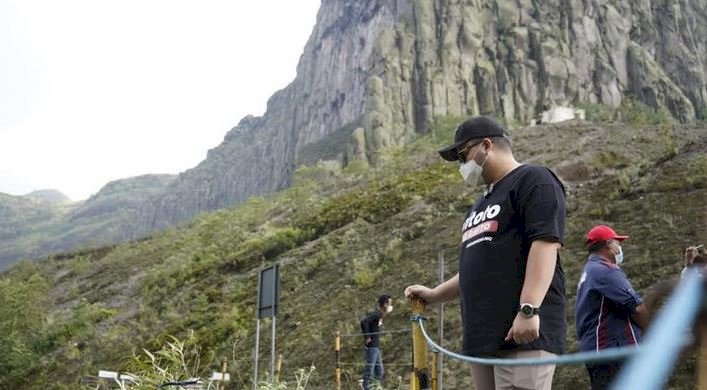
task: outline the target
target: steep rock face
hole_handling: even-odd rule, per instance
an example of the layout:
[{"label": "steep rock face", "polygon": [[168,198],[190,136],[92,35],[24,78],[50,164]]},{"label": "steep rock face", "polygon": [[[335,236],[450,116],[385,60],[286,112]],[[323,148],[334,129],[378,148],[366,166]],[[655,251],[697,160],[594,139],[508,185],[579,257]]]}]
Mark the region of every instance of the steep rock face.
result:
[{"label": "steep rock face", "polygon": [[[222,144],[208,152],[207,159],[196,167],[183,173],[160,197],[144,205],[142,216],[136,236],[186,220],[200,212],[221,208],[244,200],[253,195],[269,193],[289,186],[296,165],[306,157],[299,154],[305,148],[350,123],[359,121],[364,112],[367,79],[370,73],[369,61],[380,32],[393,27],[399,17],[398,5],[394,2],[373,0],[357,1],[324,0],[317,17],[317,22],[298,65],[296,78],[290,85],[274,94],[268,102],[266,113],[261,117],[246,117],[226,135]],[[345,140],[338,147],[342,158],[347,146]]]},{"label": "steep rock face", "polygon": [[606,0],[522,0],[470,1],[438,0],[359,1],[323,0],[315,28],[300,60],[296,80],[271,98],[263,118],[245,117],[198,167],[181,174],[161,195],[143,205],[135,236],[183,221],[199,213],[238,203],[250,196],[268,193],[289,186],[296,165],[326,154],[311,147],[335,133],[348,132],[348,142],[327,143],[327,154],[342,161],[365,160],[374,164],[381,149],[404,142],[425,131],[433,116],[488,114],[501,117],[511,126],[527,124],[550,106],[592,102],[617,107],[628,93],[658,110],[665,110],[681,121],[690,121],[706,113],[707,89],[707,6],[700,0],[666,1],[632,0],[618,3]]},{"label": "steep rock face", "polygon": [[139,208],[140,204],[146,199],[161,193],[175,178],[175,175],[161,174],[150,174],[140,176],[112,181],[107,184],[97,193],[88,199],[71,212],[69,216],[69,221],[75,224],[83,219],[101,218],[105,218],[110,215],[119,212],[132,212]]},{"label": "steep rock face", "polygon": [[[404,111],[408,106],[398,104],[398,96],[414,96],[415,111],[400,115],[400,119],[415,117],[414,126],[418,131],[424,130],[426,121],[437,115],[489,114],[504,118],[510,124],[527,124],[541,112],[553,106],[585,102],[600,103],[615,107],[620,104],[625,94],[629,93],[656,109],[665,109],[681,121],[693,121],[698,110],[704,110],[707,99],[705,55],[707,12],[704,2],[630,1],[618,3],[606,1],[547,0],[543,1],[519,0],[515,1],[415,1],[412,27],[394,31],[395,38],[382,39],[383,44],[373,61],[386,71],[383,77],[388,103]],[[414,62],[413,81],[408,81],[409,63]],[[406,48],[405,40],[413,40],[411,51]]]},{"label": "steep rock face", "polygon": [[175,178],[152,175],[110,183],[94,197],[81,204],[39,208],[27,199],[0,199],[0,220],[7,221],[0,229],[0,261],[134,238],[190,219],[196,214],[226,207],[256,195],[265,194],[290,186],[295,167],[322,159],[377,164],[382,149],[404,143],[425,131],[434,116],[489,114],[503,119],[511,126],[525,125],[551,106],[591,102],[616,107],[629,95],[684,122],[707,117],[707,3],[703,0],[628,0],[623,2],[598,0],[323,0],[314,29],[298,64],[296,80],[272,96],[263,117],[246,116],[200,164]]}]

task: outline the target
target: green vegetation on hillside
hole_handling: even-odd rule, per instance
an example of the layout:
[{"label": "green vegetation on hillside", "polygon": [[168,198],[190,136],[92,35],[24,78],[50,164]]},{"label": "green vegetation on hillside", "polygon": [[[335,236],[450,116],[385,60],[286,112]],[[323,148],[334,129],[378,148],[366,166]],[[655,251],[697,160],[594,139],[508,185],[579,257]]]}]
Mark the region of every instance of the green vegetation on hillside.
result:
[{"label": "green vegetation on hillside", "polygon": [[41,245],[44,236],[44,232],[56,225],[70,212],[72,206],[68,204],[58,204],[39,201],[32,198],[8,195],[0,192],[0,241],[0,270],[6,269],[16,258],[30,258],[35,248]]},{"label": "green vegetation on hillside", "polygon": [[144,175],[137,177],[113,181],[104,186],[99,192],[86,201],[71,203],[64,202],[61,194],[55,191],[37,191],[21,197],[7,195],[0,193],[0,227],[0,270],[4,270],[20,259],[33,259],[53,253],[90,248],[96,248],[141,235],[135,225],[139,219],[142,205],[148,199],[163,189],[174,179],[174,175]]},{"label": "green vegetation on hillside", "polygon": [[[265,197],[255,197],[235,207],[199,216],[185,226],[158,233],[146,239],[95,250],[51,257],[40,262],[19,264],[0,278],[0,333],[12,354],[0,354],[0,389],[76,389],[84,377],[95,376],[99,369],[130,370],[143,350],[158,351],[171,336],[197,344],[202,377],[219,368],[221,359],[228,358],[233,389],[248,388],[252,372],[257,278],[259,268],[277,261],[281,264],[281,305],[277,325],[277,350],[284,355],[283,376],[291,379],[298,369],[315,366],[307,389],[332,389],[334,367],[333,341],[336,330],[344,334],[358,333],[358,318],[373,308],[375,297],[384,291],[394,296],[396,309],[385,322],[386,330],[409,329],[409,311],[401,295],[404,287],[413,282],[436,284],[437,257],[445,257],[448,277],[455,271],[460,229],[464,212],[481,190],[464,185],[454,164],[442,163],[436,154],[437,147],[450,141],[457,118],[440,118],[431,133],[406,146],[387,151],[379,168],[368,170],[354,164],[342,170],[329,170],[321,166],[303,167],[297,170],[294,187]],[[627,274],[641,293],[654,282],[677,275],[681,268],[681,249],[704,239],[707,187],[706,128],[675,125],[660,121],[653,124],[571,122],[512,131],[516,156],[522,161],[549,165],[565,180],[568,191],[568,222],[562,258],[567,277],[568,321],[573,324],[574,291],[585,256],[582,235],[591,224],[607,223],[632,236],[625,246]],[[408,377],[411,345],[409,335],[401,332],[382,339],[388,377],[394,386],[397,376]],[[359,376],[361,356],[359,337],[344,337],[343,353],[345,389],[354,389]],[[455,350],[461,344],[458,304],[452,302],[445,309],[445,346]],[[558,367],[555,388],[587,387],[584,367]],[[445,359],[445,386],[458,389],[470,383],[467,366]],[[681,363],[670,384],[675,389],[692,389],[696,358],[690,355]],[[261,324],[261,357],[269,359],[269,320]],[[577,350],[573,325],[568,332],[568,350]],[[429,323],[431,333],[436,334],[436,320]],[[437,317],[436,308],[429,308],[429,318]],[[263,362],[261,379],[268,366]]]}]

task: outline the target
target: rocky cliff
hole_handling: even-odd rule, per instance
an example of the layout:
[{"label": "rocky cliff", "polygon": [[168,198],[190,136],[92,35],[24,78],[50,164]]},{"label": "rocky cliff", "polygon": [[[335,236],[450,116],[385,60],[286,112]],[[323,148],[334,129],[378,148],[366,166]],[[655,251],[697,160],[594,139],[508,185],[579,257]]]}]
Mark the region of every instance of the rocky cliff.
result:
[{"label": "rocky cliff", "polygon": [[704,1],[586,0],[441,1],[323,0],[317,18],[317,23],[301,57],[294,82],[272,96],[263,117],[245,117],[199,166],[180,175],[163,194],[144,204],[137,234],[183,221],[200,212],[217,209],[243,200],[250,196],[268,193],[289,186],[295,166],[322,158],[335,158],[344,163],[355,160],[375,163],[380,149],[407,141],[417,133],[425,133],[432,117],[443,115],[491,114],[504,119],[510,126],[526,125],[551,106],[597,103],[618,107],[627,94],[686,123],[707,115],[707,6]]},{"label": "rocky cliff", "polygon": [[[219,208],[242,201],[253,195],[269,193],[289,186],[295,168],[300,160],[307,157],[301,155],[302,149],[321,140],[345,126],[359,122],[363,116],[366,100],[366,82],[371,73],[371,61],[380,33],[392,29],[400,18],[397,4],[387,1],[324,1],[318,14],[316,24],[298,65],[296,78],[290,85],[274,94],[268,101],[266,113],[261,117],[246,117],[225,136],[223,143],[209,152],[206,160],[193,169],[183,173],[161,197],[147,204],[143,213],[146,217],[139,225],[146,229],[161,228],[189,218],[200,212]],[[341,144],[334,146],[342,156],[349,138],[347,133]]]},{"label": "rocky cliff", "polygon": [[[394,0],[323,0],[310,38],[299,61],[296,79],[272,96],[262,117],[245,116],[198,166],[141,191],[125,196],[99,196],[69,214],[73,230],[59,239],[74,246],[41,241],[42,253],[85,245],[141,237],[154,230],[184,222],[199,213],[226,207],[256,195],[266,194],[290,186],[296,167],[323,159],[345,164],[355,161],[376,165],[382,149],[406,142],[427,131],[433,117],[487,114],[499,117],[511,127],[527,126],[550,107],[594,103],[618,108],[627,96],[683,123],[707,118],[707,3],[703,0],[630,0],[622,2],[603,0]],[[119,216],[117,223],[97,225],[105,216]]]}]

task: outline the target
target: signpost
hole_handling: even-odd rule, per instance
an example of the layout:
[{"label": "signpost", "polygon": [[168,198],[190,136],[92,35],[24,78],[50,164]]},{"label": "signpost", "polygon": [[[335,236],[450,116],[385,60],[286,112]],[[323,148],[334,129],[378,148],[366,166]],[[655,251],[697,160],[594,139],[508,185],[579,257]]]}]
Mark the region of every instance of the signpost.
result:
[{"label": "signpost", "polygon": [[256,324],[256,336],[254,356],[254,374],[253,389],[257,390],[258,374],[260,323],[261,318],[272,317],[271,359],[270,372],[270,378],[274,380],[275,354],[276,326],[276,319],[279,302],[279,265],[275,264],[261,270],[259,275]]},{"label": "signpost", "polygon": [[[436,362],[437,376],[437,386],[435,390],[444,390],[443,379],[443,354],[437,353],[438,357]],[[438,331],[438,335],[439,345],[443,347],[444,329],[444,303],[440,303],[439,306]],[[439,263],[438,277],[439,285],[445,281],[445,265],[444,256],[442,252],[440,252],[438,257]]]}]

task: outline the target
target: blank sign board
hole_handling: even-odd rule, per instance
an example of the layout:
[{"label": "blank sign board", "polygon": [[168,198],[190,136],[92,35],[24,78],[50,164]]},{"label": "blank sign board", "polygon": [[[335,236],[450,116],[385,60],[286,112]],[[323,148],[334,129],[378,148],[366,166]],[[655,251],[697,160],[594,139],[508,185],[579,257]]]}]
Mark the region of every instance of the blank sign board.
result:
[{"label": "blank sign board", "polygon": [[258,290],[258,307],[257,318],[261,319],[274,316],[277,316],[277,310],[279,302],[279,265],[274,265],[260,271]]}]

